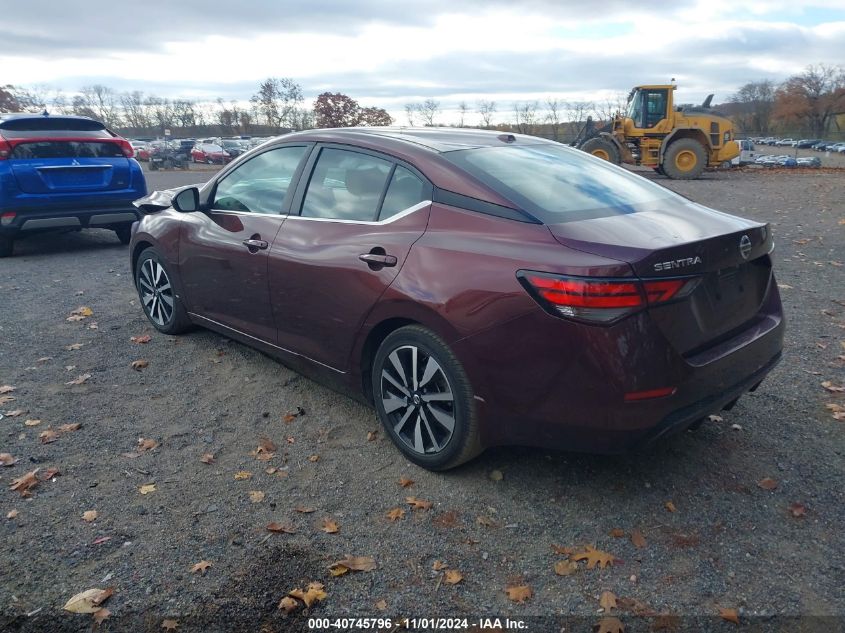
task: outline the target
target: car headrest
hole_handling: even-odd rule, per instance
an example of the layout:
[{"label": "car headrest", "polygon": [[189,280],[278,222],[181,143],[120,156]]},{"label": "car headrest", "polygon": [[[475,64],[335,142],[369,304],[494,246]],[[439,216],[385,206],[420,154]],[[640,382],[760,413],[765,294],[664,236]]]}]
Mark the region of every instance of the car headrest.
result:
[{"label": "car headrest", "polygon": [[355,196],[376,196],[380,194],[385,180],[385,174],[375,168],[351,168],[346,170],[345,179],[346,189]]}]

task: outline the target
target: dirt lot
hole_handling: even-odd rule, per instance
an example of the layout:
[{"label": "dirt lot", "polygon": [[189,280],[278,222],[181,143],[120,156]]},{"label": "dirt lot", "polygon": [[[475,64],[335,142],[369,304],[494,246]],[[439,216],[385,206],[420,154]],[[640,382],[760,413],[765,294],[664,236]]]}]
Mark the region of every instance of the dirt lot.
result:
[{"label": "dirt lot", "polygon": [[[509,616],[535,631],[589,631],[601,616],[600,595],[612,591],[625,630],[735,630],[719,610],[736,608],[741,630],[839,631],[845,620],[845,468],[845,421],[836,421],[825,404],[845,401],[845,396],[824,390],[821,382],[845,383],[845,177],[827,172],[716,172],[694,182],[658,181],[705,204],[774,224],[776,268],[788,320],[785,359],[760,389],[718,419],[642,454],[610,458],[517,448],[492,450],[459,470],[436,475],[409,465],[379,431],[374,412],[286,369],[259,353],[202,329],[178,338],[157,334],[143,318],[128,272],[127,252],[108,231],[42,236],[19,242],[16,257],[0,262],[0,385],[14,386],[0,406],[0,450],[20,460],[1,470],[0,631],[88,631],[93,618],[61,611],[68,598],[86,589],[114,587],[100,631],[157,631],[174,619],[180,631],[308,631],[307,616],[456,617]],[[554,565],[567,557],[553,546],[580,548],[590,543],[618,558],[605,569]],[[276,606],[286,593],[314,581],[325,584],[326,599],[286,617]],[[332,577],[326,567],[347,555],[373,557],[378,568]],[[33,487],[30,499],[8,489],[14,480],[37,468],[40,477],[54,467],[59,473]],[[151,189],[192,182],[200,173],[150,173]],[[521,604],[508,599],[507,586],[529,586],[532,595]],[[77,322],[66,319],[79,306],[89,306],[94,314]],[[405,500],[409,495],[433,503],[429,509],[413,510]],[[257,449],[264,437],[277,446],[271,458]],[[293,534],[267,532],[271,521],[290,528]],[[158,447],[140,452],[138,438],[156,440]],[[336,534],[322,531],[326,518],[340,526]],[[60,432],[49,444],[38,437],[48,429]],[[405,511],[395,522],[385,516],[394,507]],[[191,571],[201,560],[212,563],[204,573]],[[150,364],[137,372],[129,364],[142,358]],[[77,423],[81,429],[58,431],[62,425]],[[146,345],[129,340],[150,334]],[[560,616],[553,624],[535,616]],[[284,419],[300,406],[305,414]]]}]

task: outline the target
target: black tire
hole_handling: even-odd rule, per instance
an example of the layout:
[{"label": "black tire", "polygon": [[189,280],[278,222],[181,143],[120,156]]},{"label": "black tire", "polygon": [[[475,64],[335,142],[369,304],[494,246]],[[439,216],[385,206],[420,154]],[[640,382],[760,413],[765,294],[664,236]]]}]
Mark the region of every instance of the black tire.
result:
[{"label": "black tire", "polygon": [[3,236],[0,236],[0,258],[3,258],[12,256],[14,247],[14,239]]},{"label": "black tire", "polygon": [[670,179],[693,179],[698,178],[707,166],[707,151],[699,141],[691,138],[682,138],[671,142],[664,154],[662,165],[663,171]]},{"label": "black tire", "polygon": [[113,229],[121,244],[126,245],[130,244],[131,236],[131,224],[126,224],[120,226]]},{"label": "black tire", "polygon": [[[182,301],[176,294],[172,285],[173,278],[163,260],[153,248],[147,248],[139,256],[135,266],[134,279],[140,302],[145,314],[152,325],[160,332],[172,335],[183,333],[191,329],[192,325]],[[150,280],[154,274],[156,266],[160,266],[166,278],[170,290],[169,295],[163,288],[157,298],[161,306],[157,310],[155,301],[148,301],[151,293],[144,291],[146,283],[144,279]],[[168,315],[166,309],[168,296],[173,304]],[[165,299],[158,298],[163,295]]]},{"label": "black tire", "polygon": [[[477,413],[471,384],[460,362],[445,342],[435,334],[422,326],[413,325],[403,327],[389,334],[381,344],[373,361],[371,377],[374,404],[378,415],[388,435],[407,459],[426,469],[436,471],[451,469],[477,456],[482,450],[480,443]],[[413,361],[417,359],[417,379],[413,378]],[[391,411],[386,410],[388,405],[392,405]],[[447,428],[451,419],[452,429]],[[396,362],[402,370],[398,372]]]},{"label": "black tire", "polygon": [[580,149],[590,154],[608,161],[617,165],[621,164],[621,158],[619,150],[615,144],[610,140],[604,137],[598,136],[588,140],[581,145]]}]

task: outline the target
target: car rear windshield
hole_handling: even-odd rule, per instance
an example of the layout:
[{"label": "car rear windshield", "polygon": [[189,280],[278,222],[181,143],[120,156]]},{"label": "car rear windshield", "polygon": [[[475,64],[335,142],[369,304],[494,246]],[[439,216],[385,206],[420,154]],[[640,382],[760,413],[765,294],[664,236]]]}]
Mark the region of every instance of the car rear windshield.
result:
[{"label": "car rear windshield", "polygon": [[477,178],[520,208],[548,224],[630,213],[652,207],[659,201],[672,198],[674,194],[651,182],[577,150],[549,143],[531,145],[479,148],[447,152],[442,155],[448,160]]},{"label": "car rear windshield", "polygon": [[124,157],[122,148],[116,142],[102,141],[50,141],[24,142],[15,146],[10,157],[17,159],[43,159],[66,158],[105,158]]},{"label": "car rear windshield", "polygon": [[11,118],[0,121],[0,129],[11,131],[71,131],[80,132],[105,130],[105,125],[95,120],[67,117],[27,117]]}]

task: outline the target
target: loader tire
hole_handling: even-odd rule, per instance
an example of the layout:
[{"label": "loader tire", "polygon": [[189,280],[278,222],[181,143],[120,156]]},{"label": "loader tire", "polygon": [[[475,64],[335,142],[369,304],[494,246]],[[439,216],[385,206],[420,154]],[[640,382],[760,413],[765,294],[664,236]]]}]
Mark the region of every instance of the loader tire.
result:
[{"label": "loader tire", "polygon": [[699,177],[707,165],[707,152],[700,142],[691,138],[682,138],[672,142],[664,154],[662,166],[664,172],[670,179],[694,179]]},{"label": "loader tire", "polygon": [[612,141],[602,137],[595,137],[588,140],[582,144],[580,149],[592,155],[610,162],[617,165],[621,164],[621,157],[618,149]]}]

